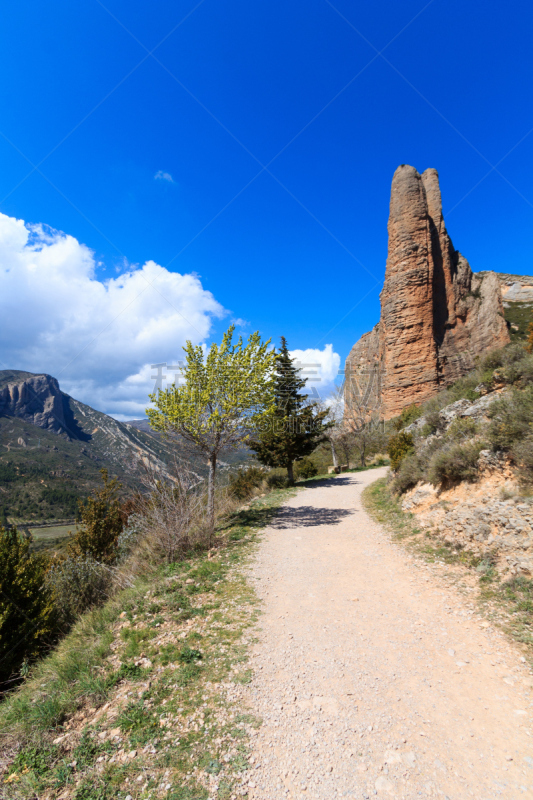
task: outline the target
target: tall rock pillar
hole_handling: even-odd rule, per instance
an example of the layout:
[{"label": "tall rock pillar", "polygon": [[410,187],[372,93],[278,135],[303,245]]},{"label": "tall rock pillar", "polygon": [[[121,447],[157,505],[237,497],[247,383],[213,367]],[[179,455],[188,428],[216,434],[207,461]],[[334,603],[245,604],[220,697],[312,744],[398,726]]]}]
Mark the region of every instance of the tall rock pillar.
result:
[{"label": "tall rock pillar", "polygon": [[348,408],[354,395],[354,387],[361,385],[361,379],[370,374],[373,388],[373,413],[377,410],[384,419],[396,416],[407,405],[423,402],[470,370],[481,353],[509,342],[499,285],[495,273],[474,274],[465,258],[454,248],[445,226],[437,171],[429,168],[421,176],[412,166],[402,165],[395,172],[392,183],[388,227],[389,243],[384,285],[381,294],[381,315],[379,324],[355,344],[346,362],[346,384],[345,401]]}]

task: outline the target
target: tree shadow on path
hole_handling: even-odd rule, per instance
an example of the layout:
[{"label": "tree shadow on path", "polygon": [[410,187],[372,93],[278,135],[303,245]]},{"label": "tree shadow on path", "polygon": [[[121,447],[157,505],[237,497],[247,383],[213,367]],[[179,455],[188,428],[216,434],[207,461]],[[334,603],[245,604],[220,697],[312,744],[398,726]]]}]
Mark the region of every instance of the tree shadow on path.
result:
[{"label": "tree shadow on path", "polygon": [[319,479],[313,479],[306,482],[298,483],[295,485],[299,488],[311,489],[320,488],[336,488],[340,486],[355,485],[362,483],[362,481],[351,478],[347,476],[340,476],[336,477]]},{"label": "tree shadow on path", "polygon": [[281,507],[253,508],[240,511],[233,517],[229,526],[242,525],[257,528],[263,528],[268,526],[279,529],[283,529],[337,524],[344,518],[354,513],[354,511],[343,509],[318,508],[311,506],[303,506],[295,508],[284,506]]},{"label": "tree shadow on path", "polygon": [[338,524],[344,518],[351,515],[353,511],[345,509],[319,508],[312,506],[302,506],[294,508],[285,506],[279,509],[277,514],[274,519],[270,522],[270,526],[274,528],[281,529],[303,527],[309,527]]}]

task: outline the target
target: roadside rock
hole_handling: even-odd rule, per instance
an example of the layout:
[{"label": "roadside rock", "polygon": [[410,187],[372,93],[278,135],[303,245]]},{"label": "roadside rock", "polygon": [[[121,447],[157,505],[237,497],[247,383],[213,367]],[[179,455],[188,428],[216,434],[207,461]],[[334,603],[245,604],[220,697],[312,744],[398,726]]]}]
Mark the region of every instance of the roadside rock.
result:
[{"label": "roadside rock", "polygon": [[[439,417],[443,431],[457,418],[470,418],[477,422],[488,421],[488,411],[493,402],[501,398],[505,392],[492,392],[481,397],[474,401],[470,401],[466,399],[461,399],[445,407],[439,413]],[[427,423],[427,417],[423,416],[404,428],[405,432],[413,434],[420,433]]]}]

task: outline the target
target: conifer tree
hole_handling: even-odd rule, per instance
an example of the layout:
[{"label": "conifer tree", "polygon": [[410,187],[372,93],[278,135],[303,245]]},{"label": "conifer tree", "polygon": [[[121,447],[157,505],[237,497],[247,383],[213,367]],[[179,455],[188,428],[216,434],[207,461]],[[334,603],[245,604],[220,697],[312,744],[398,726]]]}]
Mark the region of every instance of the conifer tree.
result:
[{"label": "conifer tree", "polygon": [[117,555],[118,540],[123,527],[122,507],[117,494],[121,487],[116,478],[110,479],[106,468],[100,470],[103,482],[103,488],[95,491],[84,501],[79,501],[79,516],[82,522],[77,532],[70,537],[67,549],[68,555],[75,558],[90,556],[101,563],[110,564],[114,561]]},{"label": "conifer tree", "polygon": [[248,444],[260,462],[271,467],[283,467],[287,469],[289,481],[294,482],[294,463],[311,454],[324,436],[324,432],[331,423],[324,422],[328,412],[319,410],[317,403],[309,403],[307,395],[301,393],[306,384],[306,379],[301,378],[290,355],[285,337],[281,337],[281,348],[276,358],[274,384],[274,409],[262,426],[255,440]]},{"label": "conifer tree", "polygon": [[13,527],[8,530],[0,526],[0,684],[18,674],[24,662],[28,663],[33,660],[45,649],[55,642],[58,631],[58,613],[54,605],[52,593],[45,585],[45,576],[48,566],[48,561],[45,555],[30,553],[31,540]]}]

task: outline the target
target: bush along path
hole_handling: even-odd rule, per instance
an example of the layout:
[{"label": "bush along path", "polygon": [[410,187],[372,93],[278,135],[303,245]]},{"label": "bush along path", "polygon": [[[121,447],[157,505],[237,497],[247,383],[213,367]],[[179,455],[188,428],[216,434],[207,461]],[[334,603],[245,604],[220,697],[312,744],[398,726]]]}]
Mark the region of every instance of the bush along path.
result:
[{"label": "bush along path", "polygon": [[252,553],[259,529],[272,519],[279,504],[293,492],[276,491],[245,506],[220,533],[221,547],[164,568],[147,582],[140,581],[100,609],[85,615],[53,654],[39,664],[22,688],[0,705],[1,758],[0,797],[48,800],[144,800],[161,797],[170,800],[203,800],[210,797],[229,798],[244,794],[242,775],[248,764],[248,740],[255,735],[261,720],[248,712],[242,697],[251,675],[247,659],[253,624],[258,612],[256,595],[243,576],[243,568]]},{"label": "bush along path", "polygon": [[[243,773],[244,789],[251,800],[358,798],[384,797],[399,800],[440,797],[452,800],[533,797],[532,674],[523,651],[479,613],[467,585],[458,585],[460,565],[449,564],[436,545],[433,556],[408,550],[363,509],[361,491],[385,474],[384,470],[342,475],[312,484],[287,502],[274,522],[265,530],[249,575],[264,606],[250,665],[253,677],[245,696],[250,712],[264,721],[251,740],[250,768]],[[406,514],[403,534],[411,535]]]}]

